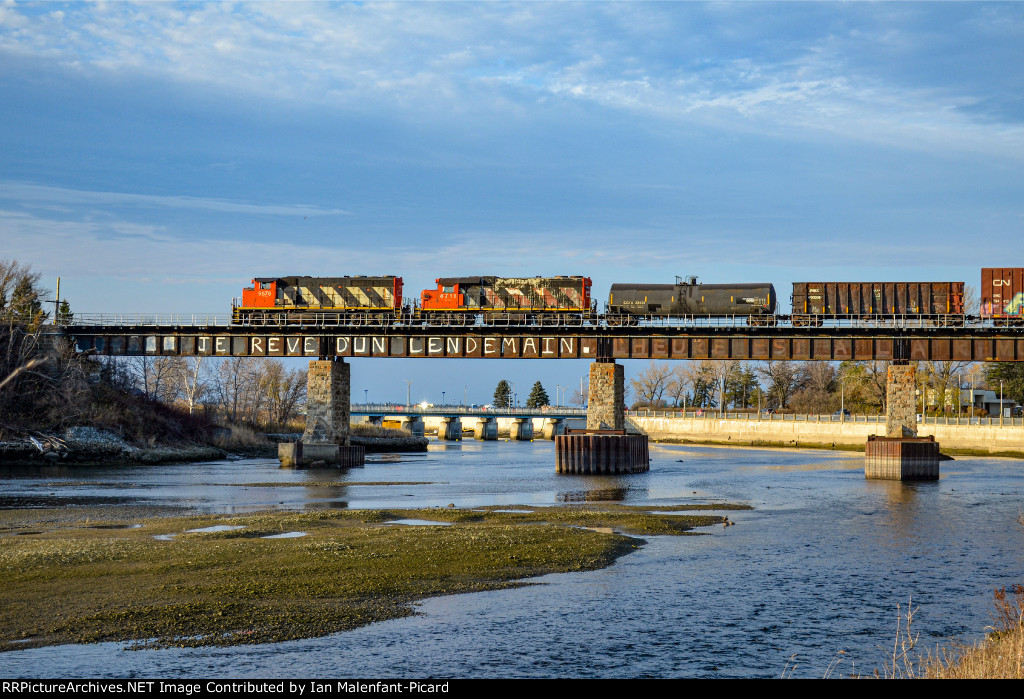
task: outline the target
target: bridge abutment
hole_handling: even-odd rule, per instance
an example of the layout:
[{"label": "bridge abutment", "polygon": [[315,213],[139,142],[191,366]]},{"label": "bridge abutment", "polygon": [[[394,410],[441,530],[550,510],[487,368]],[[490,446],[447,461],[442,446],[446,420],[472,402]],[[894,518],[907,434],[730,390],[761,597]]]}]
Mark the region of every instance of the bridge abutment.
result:
[{"label": "bridge abutment", "polygon": [[865,451],[865,474],[867,478],[894,480],[937,480],[939,476],[939,444],[931,437],[917,437],[916,390],[916,365],[897,361],[888,368],[886,388],[886,436],[869,436]]},{"label": "bridge abutment", "polygon": [[498,429],[497,420],[492,417],[483,417],[478,419],[474,428],[474,438],[481,441],[495,441],[498,437]]}]

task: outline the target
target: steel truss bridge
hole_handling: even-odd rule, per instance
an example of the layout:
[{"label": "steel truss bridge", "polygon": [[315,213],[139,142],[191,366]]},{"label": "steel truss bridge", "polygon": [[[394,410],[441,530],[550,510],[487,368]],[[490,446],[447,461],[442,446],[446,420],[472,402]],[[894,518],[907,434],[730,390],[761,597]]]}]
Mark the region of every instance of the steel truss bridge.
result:
[{"label": "steel truss bridge", "polygon": [[639,318],[636,325],[614,325],[603,319],[544,325],[514,321],[485,324],[434,325],[369,316],[341,324],[334,318],[308,314],[287,317],[274,324],[232,324],[226,316],[95,315],[75,314],[72,322],[50,327],[50,332],[71,338],[79,352],[115,356],[255,356],[320,358],[343,357],[577,359],[601,360],[634,359],[797,360],[1024,361],[1024,326],[1003,327],[966,316],[933,318],[914,316],[879,319],[824,320],[819,327],[797,327],[784,323],[766,326],[747,325],[747,317]]}]

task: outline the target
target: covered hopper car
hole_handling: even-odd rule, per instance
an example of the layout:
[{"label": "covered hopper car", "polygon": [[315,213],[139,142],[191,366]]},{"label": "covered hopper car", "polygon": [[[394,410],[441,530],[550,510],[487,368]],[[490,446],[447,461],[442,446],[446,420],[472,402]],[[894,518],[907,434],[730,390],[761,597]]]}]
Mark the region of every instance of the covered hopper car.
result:
[{"label": "covered hopper car", "polygon": [[641,316],[671,316],[675,317],[698,316],[722,317],[727,316],[746,317],[748,323],[756,325],[775,324],[776,291],[771,283],[700,284],[696,277],[682,278],[677,276],[674,284],[615,283],[611,287],[608,304],[608,321],[613,324],[634,324]]},{"label": "covered hopper car", "polygon": [[1024,268],[982,268],[981,273],[980,313],[983,319],[992,320],[996,325],[1009,326],[1024,326]]},{"label": "covered hopper car", "polygon": [[254,278],[252,287],[244,288],[240,303],[233,303],[232,320],[236,323],[266,323],[271,324],[311,322],[342,323],[381,322],[400,317],[402,312],[402,278],[394,276],[355,276],[333,277],[288,276]]},{"label": "covered hopper car", "polygon": [[870,319],[886,322],[895,322],[899,319],[920,319],[938,326],[963,325],[965,321],[964,310],[964,282],[877,282],[861,283],[839,282],[801,282],[793,284],[791,321],[794,326],[820,326],[825,320]]},{"label": "covered hopper car", "polygon": [[426,322],[434,324],[474,324],[479,317],[486,324],[506,321],[551,324],[592,318],[597,315],[590,294],[591,278],[577,276],[509,278],[493,276],[467,276],[436,279],[437,288],[425,290],[421,294],[419,314]]}]

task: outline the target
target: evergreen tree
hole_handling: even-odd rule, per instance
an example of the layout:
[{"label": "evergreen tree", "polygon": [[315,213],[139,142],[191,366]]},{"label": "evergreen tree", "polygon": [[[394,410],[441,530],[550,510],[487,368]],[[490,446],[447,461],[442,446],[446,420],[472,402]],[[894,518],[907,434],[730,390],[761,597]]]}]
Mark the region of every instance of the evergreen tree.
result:
[{"label": "evergreen tree", "polygon": [[1019,364],[1015,362],[990,363],[986,368],[986,375],[989,389],[994,391],[998,398],[1001,379],[1003,382],[1003,398],[1009,403],[1015,402],[1024,404],[1024,364]]},{"label": "evergreen tree", "polygon": [[493,406],[498,407],[505,408],[510,406],[511,400],[511,388],[509,384],[506,380],[502,379],[499,382],[495,390],[493,398]]},{"label": "evergreen tree", "polygon": [[540,381],[537,381],[533,386],[526,403],[526,407],[531,408],[537,408],[551,404],[550,403],[550,399]]},{"label": "evergreen tree", "polygon": [[59,307],[58,319],[56,320],[61,324],[68,324],[73,323],[74,315],[67,300],[62,300]]}]

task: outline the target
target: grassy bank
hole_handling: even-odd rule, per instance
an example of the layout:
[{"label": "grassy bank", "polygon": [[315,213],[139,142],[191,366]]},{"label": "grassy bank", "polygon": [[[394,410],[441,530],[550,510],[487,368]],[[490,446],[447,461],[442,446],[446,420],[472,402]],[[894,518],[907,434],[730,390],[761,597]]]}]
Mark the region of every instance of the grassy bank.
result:
[{"label": "grassy bank", "polygon": [[[637,548],[644,542],[619,533],[684,535],[694,527],[723,523],[727,518],[717,514],[650,515],[645,508],[588,505],[577,507],[505,507],[529,512],[498,512],[494,509],[367,510],[153,518],[132,522],[56,521],[37,510],[11,510],[0,513],[0,575],[0,650],[69,643],[130,640],[157,646],[235,645],[319,636],[413,613],[413,602],[426,597],[515,586],[524,578],[550,573],[598,569]],[[451,526],[402,526],[387,523],[402,518],[447,522]],[[260,537],[303,531],[302,537],[269,539]],[[204,532],[188,531],[217,526],[238,529]],[[680,512],[701,507],[666,508]]]}]

